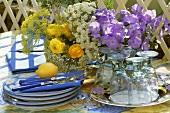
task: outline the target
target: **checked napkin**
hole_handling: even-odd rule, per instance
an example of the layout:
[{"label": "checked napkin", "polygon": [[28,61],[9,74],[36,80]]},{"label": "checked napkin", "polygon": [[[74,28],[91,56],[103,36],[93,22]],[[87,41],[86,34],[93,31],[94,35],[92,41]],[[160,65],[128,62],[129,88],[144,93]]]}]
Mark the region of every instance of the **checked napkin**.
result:
[{"label": "checked napkin", "polygon": [[27,54],[22,53],[22,48],[23,48],[21,43],[22,35],[20,34],[16,36],[16,40],[9,52],[6,54],[6,58],[9,65],[10,69],[13,73],[28,72],[33,72],[37,69],[40,64],[46,62],[46,60],[44,54],[44,41],[45,37],[41,36],[40,39],[39,43],[35,47],[31,53],[30,55],[25,55]]}]

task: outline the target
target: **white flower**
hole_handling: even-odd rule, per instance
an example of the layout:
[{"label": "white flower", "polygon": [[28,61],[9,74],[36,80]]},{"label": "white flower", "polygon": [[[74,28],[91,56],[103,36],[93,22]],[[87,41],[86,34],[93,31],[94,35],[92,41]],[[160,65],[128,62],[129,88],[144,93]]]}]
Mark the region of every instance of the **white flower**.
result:
[{"label": "white flower", "polygon": [[96,7],[96,3],[95,2],[91,2],[91,4],[90,5],[94,7]]},{"label": "white flower", "polygon": [[94,16],[92,16],[90,22],[97,20],[96,19],[96,17]]},{"label": "white flower", "polygon": [[72,15],[73,18],[77,18],[77,16],[74,12]]},{"label": "white flower", "polygon": [[65,11],[62,11],[60,14],[60,16],[65,18],[69,16],[68,15]]},{"label": "white flower", "polygon": [[81,32],[82,28],[83,27],[79,26],[77,28],[77,32]]},{"label": "white flower", "polygon": [[[77,38],[76,36],[76,42],[79,43],[80,43],[80,38]],[[82,47],[82,44],[81,45]]]},{"label": "white flower", "polygon": [[73,28],[72,24],[69,24],[69,29],[73,30],[72,29],[72,26]]},{"label": "white flower", "polygon": [[80,34],[84,36],[85,32],[84,28],[83,31],[82,29],[80,33],[82,33]]},{"label": "white flower", "polygon": [[79,34],[78,33],[73,33],[74,37],[77,37],[75,38],[79,37]]},{"label": "white flower", "polygon": [[83,16],[84,20],[88,20],[88,15],[86,14]]},{"label": "white flower", "polygon": [[68,13],[73,13],[74,11],[73,7],[70,5],[68,7]]}]

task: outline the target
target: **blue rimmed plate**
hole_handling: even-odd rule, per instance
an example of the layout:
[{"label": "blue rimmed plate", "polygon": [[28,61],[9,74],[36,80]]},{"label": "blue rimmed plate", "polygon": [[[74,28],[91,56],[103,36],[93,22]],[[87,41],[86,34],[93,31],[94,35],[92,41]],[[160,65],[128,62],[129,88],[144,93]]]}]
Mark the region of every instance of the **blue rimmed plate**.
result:
[{"label": "blue rimmed plate", "polygon": [[4,96],[3,95],[3,99],[4,101],[12,106],[14,106],[22,109],[34,111],[37,111],[51,109],[52,108],[61,106],[70,102],[74,100],[77,96],[77,94],[73,95],[69,97],[62,101],[58,102],[56,100],[56,102],[51,104],[37,105],[23,105],[20,103],[13,102],[9,100],[9,99]]},{"label": "blue rimmed plate", "polygon": [[74,90],[64,93],[51,96],[44,96],[40,97],[39,95],[39,97],[33,96],[27,96],[13,95],[9,93],[5,92],[7,91],[2,91],[9,96],[14,98],[19,99],[26,101],[43,101],[57,99],[64,98],[76,92],[79,92],[79,87],[75,88]]},{"label": "blue rimmed plate", "polygon": [[[24,74],[21,75],[19,75],[12,78],[6,80],[3,84],[3,90],[7,93],[11,95],[26,96],[30,96],[31,98],[31,96],[35,97],[39,97],[50,96],[62,94],[69,92],[73,90],[76,90],[77,88],[78,87],[74,87],[61,90],[51,91],[46,92],[48,91],[41,92],[31,93],[22,93],[18,91],[15,92],[11,90],[13,89],[11,88],[18,87],[20,86],[19,81],[19,80],[23,79],[28,78],[28,75]],[[29,77],[35,77],[38,75],[29,75]]]},{"label": "blue rimmed plate", "polygon": [[61,98],[56,98],[55,100],[55,98],[51,100],[52,99],[48,100],[43,100],[43,97],[42,99],[38,101],[39,100],[33,101],[29,100],[25,100],[17,98],[12,97],[4,92],[2,93],[4,94],[2,94],[5,101],[8,101],[8,104],[10,102],[14,104],[21,105],[32,105],[33,107],[33,105],[37,106],[42,105],[46,105],[50,104],[57,103],[64,101],[65,101],[76,96],[79,92],[80,91],[75,91],[73,92],[68,95]]}]

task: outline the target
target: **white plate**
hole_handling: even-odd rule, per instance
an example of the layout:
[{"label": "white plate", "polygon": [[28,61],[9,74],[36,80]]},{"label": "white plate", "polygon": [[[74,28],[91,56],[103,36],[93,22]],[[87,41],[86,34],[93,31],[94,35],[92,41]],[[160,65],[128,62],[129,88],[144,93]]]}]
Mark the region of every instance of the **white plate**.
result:
[{"label": "white plate", "polygon": [[10,102],[16,105],[32,105],[33,107],[33,105],[37,106],[42,105],[46,105],[50,104],[57,103],[64,101],[65,101],[76,96],[79,92],[78,91],[71,93],[72,94],[65,96],[67,97],[56,99],[51,100],[39,101],[28,101],[22,100],[15,98],[12,97],[7,94],[3,93],[3,95],[4,97],[3,96],[4,100],[5,100]]},{"label": "white plate", "polygon": [[26,101],[41,101],[50,100],[62,98],[70,95],[74,93],[79,91],[79,87],[75,88],[74,90],[64,93],[51,96],[45,96],[39,97],[31,96],[27,96],[13,95],[5,91],[3,92],[10,96],[14,98],[19,99]]},{"label": "white plate", "polygon": [[[7,79],[3,84],[3,90],[9,94],[13,95],[26,96],[32,96],[36,97],[34,96],[39,97],[50,96],[54,95],[61,94],[68,92],[69,92],[75,89],[75,87],[70,88],[56,91],[46,91],[42,92],[30,93],[22,93],[18,91],[14,92],[13,90],[12,92],[12,88],[21,86],[19,84],[19,80],[22,79],[28,78],[28,77],[26,74],[21,74],[23,75],[18,75],[12,78]],[[33,77],[38,75],[29,75],[29,77],[32,77]]]},{"label": "white plate", "polygon": [[15,103],[12,102],[3,97],[4,101],[9,104],[16,107],[27,110],[34,111],[46,110],[51,108],[58,107],[62,105],[66,104],[74,100],[77,96],[78,95],[74,95],[74,96],[64,101],[60,102],[52,103],[53,104],[41,105],[37,106],[33,105],[22,105]]}]

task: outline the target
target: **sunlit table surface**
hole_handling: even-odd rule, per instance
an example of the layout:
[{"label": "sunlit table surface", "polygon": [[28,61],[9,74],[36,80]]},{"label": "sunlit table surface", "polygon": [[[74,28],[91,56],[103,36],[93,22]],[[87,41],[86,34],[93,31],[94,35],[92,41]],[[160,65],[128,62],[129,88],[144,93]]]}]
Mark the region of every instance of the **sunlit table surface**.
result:
[{"label": "sunlit table surface", "polygon": [[[69,103],[65,105],[58,107],[42,111],[35,112],[38,113],[170,113],[170,101],[157,105],[144,107],[130,108],[120,107],[116,106],[104,105],[95,101],[91,99],[87,101],[88,100],[76,99],[78,100],[74,100],[74,104],[71,104]],[[10,49],[15,40],[15,36],[21,32],[19,31],[10,31],[8,32],[0,33],[0,90],[0,113],[33,113],[33,111],[24,110],[16,107],[14,107],[4,102],[1,97],[2,91],[1,93],[2,87],[2,85],[5,80],[14,76],[19,76],[16,74],[12,74],[9,70],[8,65],[5,59],[6,59],[5,55]],[[157,72],[158,71],[170,74],[170,67],[169,62],[161,60],[156,60],[158,61],[154,61],[153,64],[155,66],[162,65],[161,67],[157,68]],[[94,83],[93,76],[91,80],[81,87],[81,91],[86,95],[88,95],[93,87]],[[89,104],[87,103],[92,104],[92,102],[94,106],[93,107],[89,109],[84,106]],[[32,74],[30,73],[22,73],[25,74]]]}]

